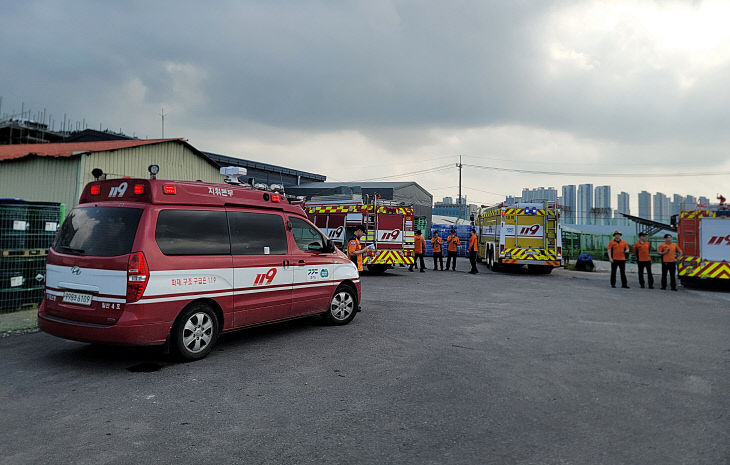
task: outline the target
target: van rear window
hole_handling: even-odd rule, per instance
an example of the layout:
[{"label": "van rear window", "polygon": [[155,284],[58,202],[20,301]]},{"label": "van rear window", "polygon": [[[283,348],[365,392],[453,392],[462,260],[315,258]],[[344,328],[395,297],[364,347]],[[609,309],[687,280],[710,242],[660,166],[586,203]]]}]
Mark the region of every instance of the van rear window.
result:
[{"label": "van rear window", "polygon": [[156,241],[164,255],[221,255],[230,254],[230,241],[227,220],[225,211],[183,210],[164,210],[159,213],[155,232]]},{"label": "van rear window", "polygon": [[62,225],[53,246],[54,250],[58,253],[89,256],[108,257],[124,255],[130,253],[134,242],[138,226],[143,210],[135,208],[113,207],[85,207],[73,209]]}]

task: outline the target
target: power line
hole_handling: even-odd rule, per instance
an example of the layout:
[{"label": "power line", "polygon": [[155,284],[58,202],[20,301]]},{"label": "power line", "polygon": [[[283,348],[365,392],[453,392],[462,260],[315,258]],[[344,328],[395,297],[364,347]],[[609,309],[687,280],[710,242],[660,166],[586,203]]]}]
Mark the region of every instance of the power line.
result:
[{"label": "power line", "polygon": [[401,173],[392,175],[373,178],[356,180],[349,182],[362,182],[375,181],[394,178],[398,177],[411,175],[418,174],[424,174],[436,172],[445,170],[454,167],[450,164],[448,164],[421,170],[414,171]]},{"label": "power line", "polygon": [[650,177],[682,177],[705,176],[730,175],[730,171],[703,172],[683,173],[603,173],[573,172],[563,172],[506,168],[480,165],[464,164],[464,166],[478,169],[525,174],[551,175],[556,176],[607,177],[645,178]]}]

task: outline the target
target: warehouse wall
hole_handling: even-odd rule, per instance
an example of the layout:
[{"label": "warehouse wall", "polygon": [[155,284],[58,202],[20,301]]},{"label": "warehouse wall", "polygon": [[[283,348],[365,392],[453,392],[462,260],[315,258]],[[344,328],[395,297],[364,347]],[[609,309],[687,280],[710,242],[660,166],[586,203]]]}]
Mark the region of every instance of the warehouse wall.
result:
[{"label": "warehouse wall", "polygon": [[429,228],[432,223],[432,210],[433,200],[432,195],[417,185],[413,184],[395,190],[393,196],[393,200],[409,203],[414,205],[414,214],[418,217],[426,217]]},{"label": "warehouse wall", "polygon": [[157,164],[160,168],[159,179],[182,180],[201,180],[207,182],[222,182],[223,178],[220,174],[218,169],[197,155],[185,145],[179,142],[168,142],[112,151],[96,152],[82,156],[82,178],[79,188],[79,195],[84,186],[94,180],[91,171],[95,168],[100,168],[106,173],[108,179],[125,176],[149,178],[148,165]]},{"label": "warehouse wall", "polygon": [[85,185],[94,180],[91,172],[93,168],[99,168],[106,174],[108,179],[126,176],[148,178],[149,174],[147,168],[152,163],[160,166],[159,179],[190,180],[201,180],[207,182],[222,182],[223,178],[219,173],[219,169],[200,157],[181,142],[172,141],[112,151],[97,152],[68,158],[38,157],[29,157],[14,161],[5,161],[0,163],[0,198],[14,197],[35,201],[49,201],[65,203],[68,210],[76,205]]},{"label": "warehouse wall", "polygon": [[19,198],[31,201],[44,201],[66,203],[67,209],[76,204],[78,197],[76,193],[78,157],[70,158],[30,157],[22,159],[0,162],[0,198]]}]

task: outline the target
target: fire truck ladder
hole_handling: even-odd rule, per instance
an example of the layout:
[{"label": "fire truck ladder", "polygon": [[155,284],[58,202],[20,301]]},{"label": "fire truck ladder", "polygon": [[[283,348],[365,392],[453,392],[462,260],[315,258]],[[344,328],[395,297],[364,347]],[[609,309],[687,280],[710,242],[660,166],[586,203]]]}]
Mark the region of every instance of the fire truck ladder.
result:
[{"label": "fire truck ladder", "polygon": [[545,208],[546,211],[545,222],[544,248],[547,250],[557,250],[557,227],[558,221],[557,202],[553,201],[545,201]]},{"label": "fire truck ladder", "polygon": [[[366,235],[366,239],[377,247],[377,237],[378,221],[377,216],[378,204],[377,197],[373,196],[373,199],[370,205],[366,205],[365,226],[367,230]],[[370,206],[372,206],[372,210],[370,210]]]}]

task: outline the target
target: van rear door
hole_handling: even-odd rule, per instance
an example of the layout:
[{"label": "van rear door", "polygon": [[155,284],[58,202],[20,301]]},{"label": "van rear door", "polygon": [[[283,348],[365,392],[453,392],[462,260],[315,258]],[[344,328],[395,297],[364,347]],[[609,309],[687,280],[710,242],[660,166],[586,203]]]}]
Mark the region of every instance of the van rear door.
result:
[{"label": "van rear door", "polygon": [[128,260],[133,246],[143,209],[139,208],[112,206],[80,206],[73,209],[62,225],[50,250],[47,262],[46,291],[46,312],[51,315],[74,321],[96,324],[115,324],[126,306]]}]

